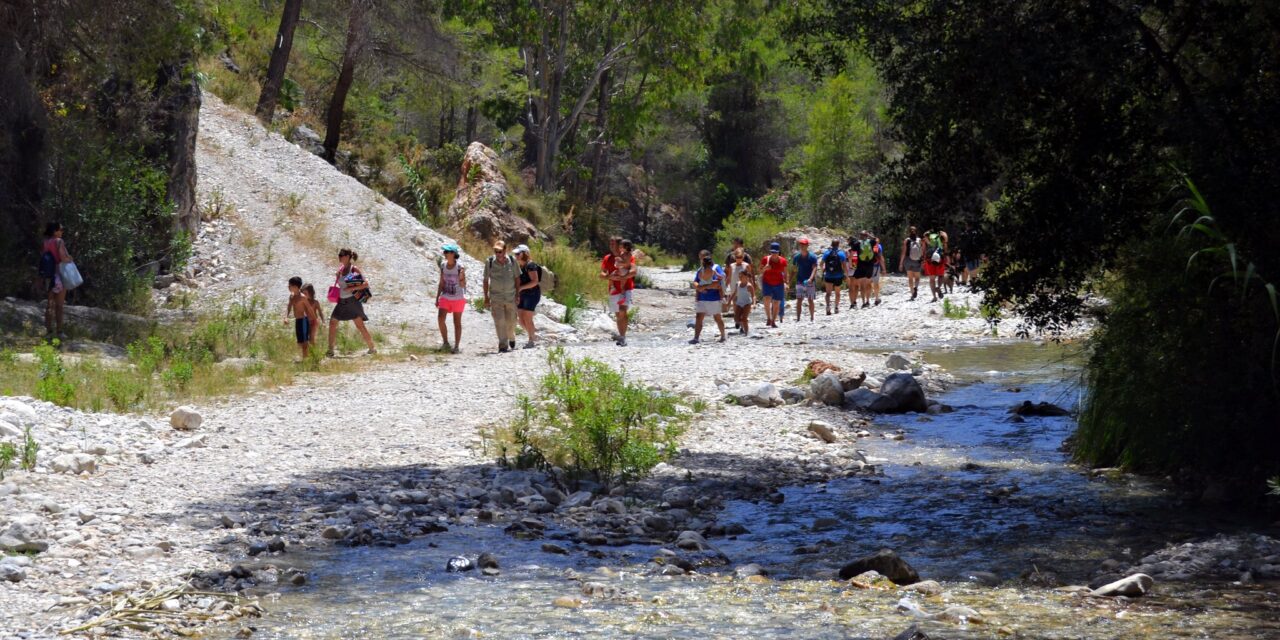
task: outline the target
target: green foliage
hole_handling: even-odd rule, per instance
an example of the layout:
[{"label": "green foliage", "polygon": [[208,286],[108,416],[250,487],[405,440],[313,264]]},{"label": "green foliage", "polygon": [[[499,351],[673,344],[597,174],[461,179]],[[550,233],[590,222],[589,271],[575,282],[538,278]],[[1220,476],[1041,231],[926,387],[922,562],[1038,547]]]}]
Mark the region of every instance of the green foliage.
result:
[{"label": "green foliage", "polygon": [[748,251],[756,252],[770,240],[789,228],[789,224],[780,219],[768,214],[759,214],[747,211],[736,213],[724,221],[723,227],[715,233],[715,246],[712,257],[718,263],[733,249],[732,242],[734,238],[742,238]]},{"label": "green foliage", "polygon": [[126,372],[105,372],[104,381],[105,393],[117,411],[122,412],[132,411],[144,399],[148,386],[144,378],[138,375],[132,375]]},{"label": "green foliage", "polygon": [[[1200,233],[1172,234],[1160,229],[1136,242],[1107,295],[1111,302],[1102,324],[1092,340],[1093,352],[1086,371],[1088,389],[1075,442],[1075,457],[1090,464],[1128,467],[1141,472],[1177,474],[1179,479],[1197,483],[1206,475],[1237,478],[1258,483],[1280,471],[1280,434],[1273,428],[1280,403],[1272,357],[1276,326],[1275,311],[1263,286],[1248,287],[1242,268],[1235,286],[1214,286],[1231,282],[1229,253],[1210,250],[1223,247],[1224,237]],[[1250,262],[1243,254],[1236,253],[1241,266]],[[1206,367],[1220,370],[1213,375],[1205,375]],[[1170,264],[1184,264],[1186,268],[1170,270]],[[1155,304],[1151,301],[1177,301],[1173,304]]]},{"label": "green foliage", "polygon": [[864,191],[869,188],[868,177],[877,172],[883,155],[880,142],[884,121],[884,107],[880,97],[880,85],[869,62],[859,60],[844,71],[825,80],[814,96],[808,112],[808,129],[805,142],[793,150],[787,162],[799,174],[794,187],[804,200],[809,223],[824,226],[868,227],[870,200],[850,191]]},{"label": "green foliage", "polygon": [[638,244],[635,248],[641,253],[643,257],[638,263],[639,266],[668,267],[683,267],[686,263],[686,258],[672,254],[665,249],[655,244]]},{"label": "green foliage", "polygon": [[24,428],[24,434],[22,446],[20,453],[20,468],[25,471],[34,471],[36,467],[38,454],[40,446],[35,439],[32,433],[31,427]]},{"label": "green foliage", "polygon": [[584,248],[574,247],[563,241],[554,243],[537,241],[531,244],[532,254],[534,261],[552,270],[556,275],[556,286],[555,295],[558,300],[581,296],[586,300],[603,301],[607,293],[606,282],[599,277],[600,260]]},{"label": "green foliage", "polygon": [[970,316],[971,310],[967,304],[962,307],[952,303],[951,299],[943,298],[943,316],[950,319],[966,319]]},{"label": "green foliage", "polygon": [[471,298],[471,305],[474,311],[478,313],[485,313],[487,309],[484,298],[482,297]]},{"label": "green foliage", "polygon": [[581,318],[581,313],[589,307],[589,300],[581,294],[573,294],[575,295],[564,296],[562,302],[565,306],[564,316],[562,320],[564,324],[575,325]]},{"label": "green foliage", "polygon": [[12,468],[12,464],[19,454],[14,444],[7,442],[0,442],[0,481],[3,481],[6,473]]},{"label": "green foliage", "polygon": [[58,350],[58,342],[55,338],[52,344],[42,344],[36,347],[34,351],[39,367],[39,380],[35,389],[35,398],[63,406],[70,406],[75,397],[76,388],[74,384],[67,379],[65,366]]},{"label": "green foliage", "polygon": [[590,359],[574,360],[561,347],[548,353],[549,370],[540,381],[536,401],[527,396],[520,396],[518,414],[507,433],[493,445],[503,461],[521,466],[557,466],[570,469],[575,477],[589,475],[608,485],[633,481],[647,475],[656,464],[674,456],[679,438],[689,418],[677,397],[627,382],[621,373],[601,362]]},{"label": "green foliage", "polygon": [[1280,496],[1280,475],[1267,479],[1268,495],[1276,496]]}]

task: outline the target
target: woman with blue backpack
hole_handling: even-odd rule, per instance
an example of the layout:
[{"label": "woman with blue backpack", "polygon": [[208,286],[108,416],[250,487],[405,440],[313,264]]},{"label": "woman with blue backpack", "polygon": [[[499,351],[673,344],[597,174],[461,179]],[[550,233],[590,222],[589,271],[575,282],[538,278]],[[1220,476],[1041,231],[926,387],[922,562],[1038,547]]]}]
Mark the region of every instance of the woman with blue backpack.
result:
[{"label": "woman with blue backpack", "polygon": [[63,265],[73,264],[73,260],[67,250],[63,238],[64,226],[57,222],[49,222],[46,227],[39,266],[39,273],[44,283],[47,294],[47,304],[45,316],[47,339],[51,340],[55,337],[65,342],[64,325],[64,311],[66,295],[69,288],[62,278]]},{"label": "woman with blue backpack", "polygon": [[371,355],[377,353],[371,336],[365,325],[368,319],[363,310],[363,302],[371,297],[369,286],[360,270],[355,264],[359,254],[347,248],[342,248],[337,255],[341,265],[336,273],[334,285],[329,288],[328,300],[336,304],[330,316],[327,356],[334,357],[339,322],[352,321],[361,335],[368,348],[367,353]]}]

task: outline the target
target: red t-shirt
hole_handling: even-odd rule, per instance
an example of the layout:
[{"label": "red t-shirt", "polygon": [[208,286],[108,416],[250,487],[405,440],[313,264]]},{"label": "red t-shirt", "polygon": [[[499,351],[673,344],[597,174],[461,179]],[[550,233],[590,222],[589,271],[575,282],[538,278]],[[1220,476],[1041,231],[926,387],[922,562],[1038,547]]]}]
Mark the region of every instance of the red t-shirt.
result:
[{"label": "red t-shirt", "polygon": [[[610,295],[619,295],[626,291],[634,289],[634,277],[630,277],[623,281],[618,281],[610,280],[608,290]],[[612,254],[606,254],[602,260],[601,265],[601,271],[610,274],[617,270],[616,261],[616,256]],[[635,260],[633,255],[631,259],[631,264],[632,274],[634,274]]]},{"label": "red t-shirt", "polygon": [[771,254],[763,258],[762,265],[764,269],[762,275],[762,280],[765,285],[776,286],[784,284],[786,280],[786,274],[787,260],[779,255]]}]

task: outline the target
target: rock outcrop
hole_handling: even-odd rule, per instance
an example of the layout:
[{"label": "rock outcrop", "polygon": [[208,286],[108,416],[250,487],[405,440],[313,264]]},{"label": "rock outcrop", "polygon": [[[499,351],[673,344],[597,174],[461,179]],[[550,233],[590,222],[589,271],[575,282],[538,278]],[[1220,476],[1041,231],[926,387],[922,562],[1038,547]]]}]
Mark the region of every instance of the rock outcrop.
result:
[{"label": "rock outcrop", "polygon": [[452,230],[466,233],[487,243],[501,239],[509,243],[523,243],[532,238],[545,237],[532,223],[512,213],[508,201],[511,188],[500,169],[498,156],[492,149],[479,142],[473,142],[466,148],[461,169],[461,175],[454,200],[449,206],[446,217],[448,227]]}]

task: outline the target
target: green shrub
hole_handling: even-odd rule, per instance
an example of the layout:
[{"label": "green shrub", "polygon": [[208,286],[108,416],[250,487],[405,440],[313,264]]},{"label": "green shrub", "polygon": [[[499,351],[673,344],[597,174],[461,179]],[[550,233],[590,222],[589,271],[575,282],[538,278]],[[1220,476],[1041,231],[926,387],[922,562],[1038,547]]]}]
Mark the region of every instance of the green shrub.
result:
[{"label": "green shrub", "polygon": [[[1105,295],[1110,302],[1100,327],[1091,340],[1092,352],[1087,369],[1087,388],[1073,450],[1078,460],[1098,466],[1122,466],[1145,473],[1172,473],[1194,485],[1206,477],[1243,480],[1245,486],[1261,487],[1264,479],[1280,472],[1280,432],[1275,426],[1280,407],[1276,364],[1272,359],[1277,327],[1276,313],[1266,287],[1244,281],[1245,256],[1223,251],[1217,263],[1204,254],[1189,263],[1187,257],[1214,245],[1206,239],[1161,233],[1159,229],[1134,242]],[[1231,263],[1241,266],[1241,278],[1232,278]],[[1190,265],[1171,270],[1169,265]]]},{"label": "green shrub", "polygon": [[582,295],[586,300],[603,301],[607,294],[607,283],[599,277],[600,269],[600,260],[592,255],[587,249],[577,248],[566,243],[534,242],[531,246],[534,261],[552,270],[556,275],[556,288],[553,295],[555,299],[562,302],[576,295]]},{"label": "green shrub", "polygon": [[43,344],[36,347],[34,351],[39,365],[39,379],[36,386],[35,394],[36,398],[62,406],[70,406],[74,400],[76,388],[74,384],[67,379],[66,369],[60,354],[57,349],[58,340],[54,340],[53,344]]},{"label": "green shrub", "polygon": [[951,299],[943,298],[943,316],[950,319],[967,319],[970,314],[970,309],[967,303],[964,307],[952,303]]},{"label": "green shrub", "polygon": [[643,259],[638,263],[643,266],[666,267],[684,267],[688,261],[684,257],[673,255],[657,245],[649,244],[642,244],[635,247],[643,255]]},{"label": "green shrub", "polygon": [[0,481],[3,481],[5,475],[12,467],[13,461],[17,458],[18,454],[17,448],[12,443],[6,442],[0,442]]},{"label": "green shrub", "polygon": [[776,237],[791,226],[779,218],[766,214],[750,214],[737,212],[725,220],[721,229],[716,232],[713,259],[720,263],[733,247],[732,242],[733,238],[742,238],[747,249],[751,251],[757,250],[772,238]]},{"label": "green shrub", "polygon": [[24,434],[23,444],[21,452],[20,465],[21,469],[25,471],[34,471],[37,463],[37,457],[40,447],[33,436],[30,427],[25,427]]},{"label": "green shrub", "polygon": [[534,399],[525,395],[520,396],[518,414],[510,426],[491,442],[501,462],[521,467],[561,467],[569,470],[574,480],[589,476],[607,485],[630,482],[646,475],[660,462],[673,456],[689,415],[676,396],[627,382],[621,373],[594,359],[571,359],[561,347],[548,353],[549,371],[542,377]]},{"label": "green shrub", "polygon": [[115,409],[122,412],[131,410],[145,398],[148,381],[137,374],[130,372],[117,372],[113,371],[107,373],[104,382],[105,390]]},{"label": "green shrub", "polygon": [[581,318],[582,312],[589,307],[589,301],[581,293],[568,296],[564,296],[562,302],[565,306],[564,316],[562,320],[565,324],[572,325],[576,324]]}]

